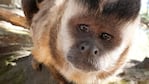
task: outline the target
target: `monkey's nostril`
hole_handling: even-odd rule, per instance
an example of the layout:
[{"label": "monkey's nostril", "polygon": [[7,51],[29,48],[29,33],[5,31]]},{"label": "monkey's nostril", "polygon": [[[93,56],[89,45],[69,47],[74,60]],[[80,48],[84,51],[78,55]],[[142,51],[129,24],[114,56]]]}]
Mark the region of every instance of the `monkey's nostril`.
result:
[{"label": "monkey's nostril", "polygon": [[87,52],[89,50],[90,46],[88,43],[84,42],[83,44],[82,42],[79,46],[79,50],[83,53]]},{"label": "monkey's nostril", "polygon": [[97,49],[95,52],[94,50],[94,54],[97,54],[98,53]]},{"label": "monkey's nostril", "polygon": [[85,48],[84,46],[81,46],[81,49],[82,51],[86,49]]},{"label": "monkey's nostril", "polygon": [[93,51],[93,55],[98,55],[99,52],[98,49],[94,49]]}]

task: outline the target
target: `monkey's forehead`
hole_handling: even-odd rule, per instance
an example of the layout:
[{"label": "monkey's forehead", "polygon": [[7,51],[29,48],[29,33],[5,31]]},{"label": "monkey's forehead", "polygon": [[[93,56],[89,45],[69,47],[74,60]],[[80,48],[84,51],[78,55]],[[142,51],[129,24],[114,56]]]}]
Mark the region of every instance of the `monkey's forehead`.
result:
[{"label": "monkey's forehead", "polygon": [[140,6],[141,2],[140,0],[76,0],[78,4],[82,4],[84,6],[88,8],[88,11],[95,11],[93,12],[97,14],[95,15],[102,15],[100,14],[104,15],[108,15],[106,16],[112,15],[116,15],[116,17],[121,18],[130,19],[128,18],[133,19],[134,17],[134,20],[137,16],[140,10]]}]

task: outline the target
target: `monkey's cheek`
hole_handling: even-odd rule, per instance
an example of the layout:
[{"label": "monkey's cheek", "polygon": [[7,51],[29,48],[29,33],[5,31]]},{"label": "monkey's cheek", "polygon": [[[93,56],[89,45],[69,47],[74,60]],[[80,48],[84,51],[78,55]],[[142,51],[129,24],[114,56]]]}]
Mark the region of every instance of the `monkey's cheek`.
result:
[{"label": "monkey's cheek", "polygon": [[96,67],[96,66],[93,62],[89,62],[89,58],[87,62],[87,58],[83,58],[74,56],[67,56],[67,59],[70,64],[75,68],[84,72],[94,72],[99,70],[100,69]]}]

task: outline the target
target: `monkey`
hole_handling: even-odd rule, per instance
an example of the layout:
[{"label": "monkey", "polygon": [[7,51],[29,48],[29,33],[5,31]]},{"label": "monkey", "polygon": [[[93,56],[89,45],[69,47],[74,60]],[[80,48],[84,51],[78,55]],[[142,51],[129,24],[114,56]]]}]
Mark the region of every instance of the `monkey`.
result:
[{"label": "monkey", "polygon": [[40,0],[42,1],[34,0],[22,0],[22,4],[23,10],[27,19],[29,23],[33,34],[32,35],[33,47],[32,51],[33,57],[37,62],[45,65],[53,75],[59,82],[61,84],[75,83],[76,84],[99,84],[103,81],[115,75],[117,71],[123,67],[127,60],[127,58],[130,54],[131,46],[133,45],[132,41],[136,30],[139,25],[140,20],[139,18],[140,4],[140,0]]}]

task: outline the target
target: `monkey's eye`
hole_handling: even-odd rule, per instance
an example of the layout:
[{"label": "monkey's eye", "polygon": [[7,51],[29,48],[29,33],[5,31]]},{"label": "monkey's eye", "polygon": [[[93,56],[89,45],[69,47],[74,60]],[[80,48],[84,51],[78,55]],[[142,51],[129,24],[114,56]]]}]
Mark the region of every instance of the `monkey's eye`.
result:
[{"label": "monkey's eye", "polygon": [[89,32],[89,26],[85,24],[79,24],[78,26],[78,30],[82,32]]},{"label": "monkey's eye", "polygon": [[107,33],[101,33],[100,36],[101,39],[104,40],[111,40],[112,39],[112,35],[111,35]]}]

